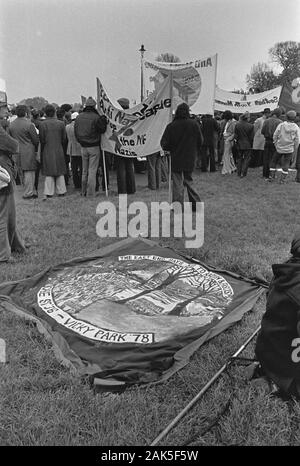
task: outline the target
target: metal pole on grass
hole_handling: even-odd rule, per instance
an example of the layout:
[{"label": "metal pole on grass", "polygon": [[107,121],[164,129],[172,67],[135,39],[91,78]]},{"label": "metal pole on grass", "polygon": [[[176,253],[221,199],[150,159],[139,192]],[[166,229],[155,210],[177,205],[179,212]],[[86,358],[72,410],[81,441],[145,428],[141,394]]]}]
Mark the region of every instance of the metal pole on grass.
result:
[{"label": "metal pole on grass", "polygon": [[162,440],[179,421],[192,407],[204,394],[213,383],[224,371],[232,362],[246,347],[255,336],[260,329],[260,325],[254,332],[238,350],[234,354],[221,368],[210,380],[200,391],[188,404],[173,420],[156,438],[149,446],[153,446],[157,445],[160,440]]},{"label": "metal pole on grass", "polygon": [[[169,154],[168,158],[169,162],[168,166],[169,170],[169,174],[168,181],[169,187],[168,185],[169,191],[168,196],[169,204],[173,203],[172,202],[172,171],[171,154]],[[170,99],[171,103],[170,108],[170,123],[172,122],[173,112],[173,73],[171,70],[170,75]]]},{"label": "metal pole on grass", "polygon": [[103,164],[103,174],[104,178],[105,186],[106,197],[108,197],[108,191],[107,180],[106,165],[105,152],[104,150],[100,151],[102,152]]}]

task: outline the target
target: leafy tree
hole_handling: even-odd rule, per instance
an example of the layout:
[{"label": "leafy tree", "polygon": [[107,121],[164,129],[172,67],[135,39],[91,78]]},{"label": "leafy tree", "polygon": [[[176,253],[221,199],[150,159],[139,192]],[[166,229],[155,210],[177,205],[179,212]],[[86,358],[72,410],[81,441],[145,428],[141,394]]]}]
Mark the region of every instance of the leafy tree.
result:
[{"label": "leafy tree", "polygon": [[250,74],[246,78],[248,89],[252,89],[256,92],[262,92],[280,85],[290,84],[294,78],[300,77],[300,43],[292,41],[278,42],[271,48],[269,50],[270,59],[279,66],[283,70],[278,74],[276,74],[273,69],[269,67],[266,63],[260,63],[252,66]]},{"label": "leafy tree", "polygon": [[180,62],[180,58],[173,54],[174,53],[164,52],[166,53],[161,53],[160,55],[156,57],[156,61],[163,62],[172,63],[176,63]]},{"label": "leafy tree", "polygon": [[272,61],[284,69],[279,76],[280,84],[292,83],[290,82],[295,78],[300,77],[300,43],[292,41],[288,41],[284,42],[280,42],[275,44],[269,51]]},{"label": "leafy tree", "polygon": [[49,103],[45,98],[41,97],[33,97],[31,98],[26,98],[19,102],[20,105],[25,105],[28,107],[36,108],[36,109],[40,110],[44,107]]},{"label": "leafy tree", "polygon": [[274,72],[266,63],[260,62],[252,66],[250,73],[246,77],[247,86],[249,90],[252,89],[256,93],[263,92],[273,88],[281,84],[278,76]]}]

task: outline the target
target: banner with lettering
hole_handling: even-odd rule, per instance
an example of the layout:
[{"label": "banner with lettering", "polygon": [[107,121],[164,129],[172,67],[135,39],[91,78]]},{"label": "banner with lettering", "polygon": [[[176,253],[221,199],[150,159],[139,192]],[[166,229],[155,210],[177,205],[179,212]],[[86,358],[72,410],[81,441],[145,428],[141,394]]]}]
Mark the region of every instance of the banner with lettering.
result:
[{"label": "banner with lettering", "polygon": [[115,106],[112,101],[108,96],[100,80],[97,77],[97,105],[99,113],[105,115],[108,120],[108,124],[106,132],[101,136],[101,148],[105,151],[124,157],[145,157],[161,150],[160,141],[165,128],[172,118],[170,76],[145,100],[141,103],[130,109],[123,110]]},{"label": "banner with lettering", "polygon": [[188,363],[191,356],[201,345],[240,320],[245,313],[251,310],[264,289],[257,283],[229,272],[210,267],[195,259],[188,258],[170,249],[160,247],[151,240],[127,238],[90,254],[53,267],[30,278],[15,282],[7,282],[0,285],[0,308],[36,321],[40,330],[51,336],[56,354],[61,360],[77,373],[91,376],[95,384],[105,387],[124,387],[138,383],[143,384],[165,380]]},{"label": "banner with lettering", "polygon": [[147,80],[147,89],[154,90],[169,77],[171,72],[173,76],[173,105],[174,111],[180,103],[185,102],[189,105],[193,114],[204,114],[208,113],[213,114],[214,110],[214,105],[217,67],[217,54],[207,58],[196,60],[185,63],[170,63],[144,60],[145,76]]},{"label": "banner with lettering", "polygon": [[234,113],[243,113],[247,111],[250,113],[261,113],[265,108],[269,108],[272,110],[278,107],[282,87],[280,86],[270,90],[256,94],[252,94],[248,95],[244,94],[238,94],[226,91],[216,87],[215,106],[215,110],[223,112],[223,111],[228,110],[232,111]]}]

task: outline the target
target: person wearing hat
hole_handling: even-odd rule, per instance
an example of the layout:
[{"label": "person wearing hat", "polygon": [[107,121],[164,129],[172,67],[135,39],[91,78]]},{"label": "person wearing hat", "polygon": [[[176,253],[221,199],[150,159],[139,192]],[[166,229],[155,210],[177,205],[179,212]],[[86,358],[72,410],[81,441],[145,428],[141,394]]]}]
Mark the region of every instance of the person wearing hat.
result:
[{"label": "person wearing hat", "polygon": [[263,178],[268,182],[270,175],[270,164],[273,157],[276,151],[273,141],[273,136],[276,128],[282,121],[280,118],[282,114],[282,110],[279,106],[278,108],[274,109],[270,117],[265,120],[262,127],[261,132],[265,139],[264,149],[263,156]]},{"label": "person wearing hat", "polygon": [[261,365],[264,373],[286,394],[300,397],[300,352],[299,350],[300,336],[300,231],[297,231],[292,241],[290,250],[292,257],[283,264],[272,264],[273,278],[270,284],[267,296],[266,311],[262,319],[260,331],[258,335],[255,350],[256,356]]},{"label": "person wearing hat", "polygon": [[76,138],[74,129],[75,121],[79,114],[78,112],[72,112],[71,115],[71,122],[66,125],[66,130],[68,142],[67,149],[67,154],[71,162],[71,166],[73,182],[75,189],[81,189],[82,171],[82,158],[81,153],[82,149]]},{"label": "person wearing hat", "polygon": [[249,112],[246,112],[240,116],[239,120],[235,126],[234,133],[234,139],[236,140],[238,152],[237,159],[237,175],[241,177],[246,177],[252,153],[252,148],[254,133],[254,129],[253,124],[249,123],[250,116]]},{"label": "person wearing hat", "polygon": [[288,169],[290,165],[294,151],[298,148],[300,140],[300,130],[298,126],[295,122],[296,116],[296,111],[291,110],[286,113],[287,120],[279,124],[276,129],[273,136],[273,141],[277,152],[273,156],[270,166],[270,181],[274,181],[276,174],[276,166],[280,162],[282,171],[280,181],[280,183],[285,183],[287,179],[288,173]]},{"label": "person wearing hat", "polygon": [[[134,194],[136,190],[135,177],[134,163],[134,159],[130,157],[125,157],[116,155],[115,162],[117,174],[117,182],[118,194]],[[129,100],[126,98],[121,98],[117,101],[124,110],[129,109]]]},{"label": "person wearing hat", "polygon": [[[2,183],[2,187],[0,190],[0,262],[8,262],[12,261],[11,252],[15,251],[20,253],[25,251],[25,245],[18,232],[16,226],[16,215],[14,193],[14,188],[15,184],[14,177],[14,164],[12,158],[12,154],[18,152],[18,141],[9,135],[0,124],[0,165],[4,171],[8,176],[5,183]],[[0,121],[8,115],[7,102],[0,102]]]},{"label": "person wearing hat", "polygon": [[82,196],[96,196],[96,178],[100,160],[100,152],[101,135],[106,131],[107,121],[105,116],[100,116],[96,108],[96,102],[92,97],[88,97],[83,110],[75,119],[74,131],[76,139],[82,148]]}]

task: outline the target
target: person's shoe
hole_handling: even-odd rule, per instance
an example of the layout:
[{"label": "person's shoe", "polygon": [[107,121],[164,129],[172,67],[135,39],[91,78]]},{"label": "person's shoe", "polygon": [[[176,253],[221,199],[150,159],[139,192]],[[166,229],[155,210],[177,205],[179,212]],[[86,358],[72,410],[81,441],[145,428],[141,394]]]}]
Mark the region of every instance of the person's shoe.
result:
[{"label": "person's shoe", "polygon": [[65,196],[65,192],[64,194],[58,194],[58,197],[64,197]]}]

